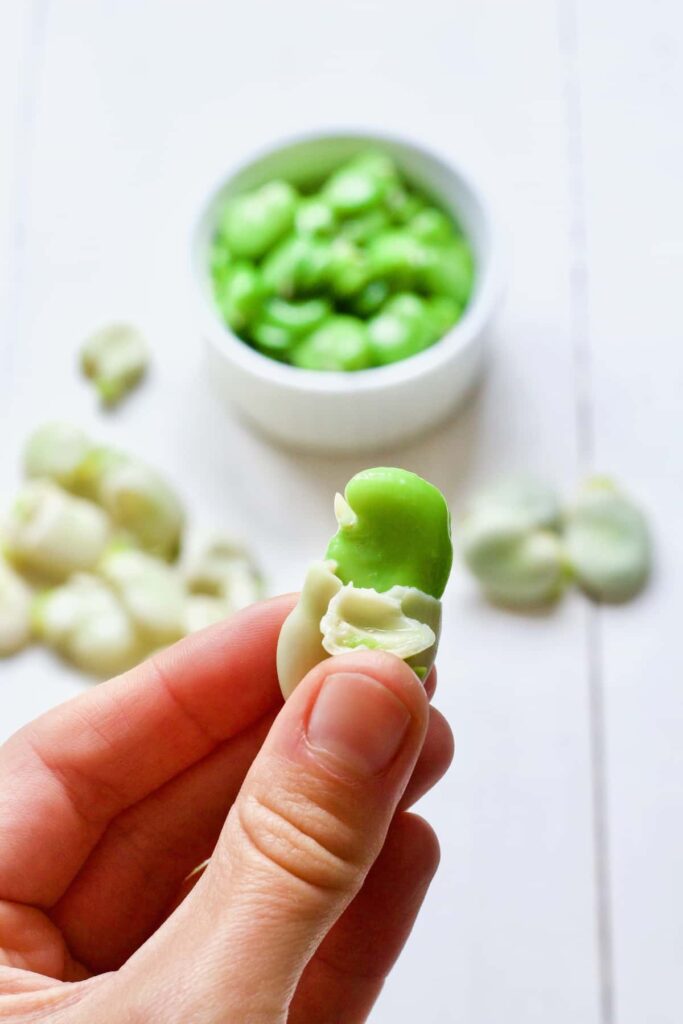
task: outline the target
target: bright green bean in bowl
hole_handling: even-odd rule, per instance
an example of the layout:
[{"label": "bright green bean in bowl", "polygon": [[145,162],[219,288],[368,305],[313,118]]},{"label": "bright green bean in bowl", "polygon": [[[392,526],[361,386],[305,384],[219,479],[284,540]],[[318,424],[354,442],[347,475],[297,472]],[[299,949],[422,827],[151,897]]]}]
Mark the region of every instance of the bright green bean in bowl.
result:
[{"label": "bright green bean in bowl", "polygon": [[219,214],[209,261],[216,304],[227,325],[246,343],[268,357],[305,369],[324,371],[353,371],[386,365],[414,356],[434,344],[458,322],[471,299],[476,269],[471,245],[452,216],[404,180],[392,158],[370,149],[339,166],[314,188],[298,189],[287,181],[275,180],[226,200]]}]

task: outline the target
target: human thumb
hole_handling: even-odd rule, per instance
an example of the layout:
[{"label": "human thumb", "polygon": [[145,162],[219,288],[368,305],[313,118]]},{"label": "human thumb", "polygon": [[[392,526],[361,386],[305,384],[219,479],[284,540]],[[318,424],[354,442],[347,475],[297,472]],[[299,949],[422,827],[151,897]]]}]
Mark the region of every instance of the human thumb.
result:
[{"label": "human thumb", "polygon": [[287,1008],[305,966],[328,931],[359,890],[383,844],[390,822],[411,774],[425,737],[429,707],[424,689],[410,668],[393,656],[376,652],[358,652],[326,660],[306,677],[279,714],[233,805],[209,866],[194,890],[150,941],[120,970],[129,1010],[166,1024],[216,1024],[227,1021],[270,1023],[286,1020]]}]

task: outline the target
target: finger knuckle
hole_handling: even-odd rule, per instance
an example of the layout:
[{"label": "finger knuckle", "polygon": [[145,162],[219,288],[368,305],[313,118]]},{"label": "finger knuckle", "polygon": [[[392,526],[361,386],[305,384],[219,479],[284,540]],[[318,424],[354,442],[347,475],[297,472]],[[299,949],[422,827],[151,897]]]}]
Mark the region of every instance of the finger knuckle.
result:
[{"label": "finger knuckle", "polygon": [[241,803],[239,815],[241,830],[252,850],[267,866],[318,890],[348,890],[358,885],[363,875],[363,865],[356,830],[334,811],[320,803],[311,795],[270,794],[263,791],[250,793]]}]

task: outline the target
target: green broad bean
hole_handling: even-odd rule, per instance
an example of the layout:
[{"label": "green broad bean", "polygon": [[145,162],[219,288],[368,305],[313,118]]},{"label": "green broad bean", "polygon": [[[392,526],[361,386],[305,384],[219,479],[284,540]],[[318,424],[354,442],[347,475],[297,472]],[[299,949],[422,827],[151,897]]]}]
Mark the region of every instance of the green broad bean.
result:
[{"label": "green broad bean", "polygon": [[406,470],[380,467],[360,472],[348,482],[343,498],[337,498],[336,507],[339,529],[328,545],[326,556],[337,564],[336,572],[342,582],[383,592],[395,585],[411,586],[436,598],[441,597],[449,576],[452,562],[449,509],[441,492],[419,476]]},{"label": "green broad bean", "polygon": [[374,362],[383,365],[399,361],[422,351],[434,341],[434,326],[426,302],[416,295],[409,293],[399,293],[389,300],[378,315],[368,322],[368,333]]},{"label": "green broad bean", "polygon": [[294,222],[297,203],[297,193],[289,183],[275,180],[254,191],[236,196],[227,202],[222,211],[219,226],[220,233],[231,253],[236,257],[259,259],[290,230]]},{"label": "green broad bean", "polygon": [[352,296],[358,292],[368,283],[369,271],[365,255],[361,249],[346,239],[339,237],[331,244],[326,274],[326,279],[333,294],[338,297],[345,298]]},{"label": "green broad bean", "polygon": [[366,244],[380,233],[388,229],[392,224],[386,211],[381,208],[376,208],[344,221],[341,227],[341,231],[344,237],[354,244]]},{"label": "green broad bean", "polygon": [[288,328],[261,320],[251,326],[250,335],[255,345],[261,353],[279,361],[288,362],[295,340],[294,333]]},{"label": "green broad bean", "polygon": [[424,201],[418,196],[399,186],[389,191],[385,200],[385,205],[392,221],[397,224],[402,225],[408,224],[424,206]]},{"label": "green broad bean", "polygon": [[416,282],[423,291],[451,297],[464,306],[468,300],[472,289],[474,276],[474,267],[472,251],[465,239],[456,239],[445,245],[424,248],[425,257],[416,274]]},{"label": "green broad bean", "polygon": [[425,300],[433,326],[432,338],[435,342],[446,334],[459,320],[462,314],[462,306],[457,301],[446,296],[437,296]]},{"label": "green broad bean", "polygon": [[456,230],[452,221],[444,212],[433,207],[427,207],[416,213],[409,221],[408,228],[411,233],[422,241],[429,244],[445,244],[452,240],[456,234]]},{"label": "green broad bean", "polygon": [[294,227],[296,232],[301,235],[330,236],[336,227],[336,217],[330,205],[322,199],[317,197],[310,197],[302,200],[297,208]]},{"label": "green broad bean", "polygon": [[314,298],[296,301],[288,301],[274,297],[267,300],[263,307],[263,318],[265,322],[289,332],[293,340],[299,338],[318,327],[333,311],[330,302],[323,298]]},{"label": "green broad bean", "polygon": [[392,296],[387,302],[385,306],[385,310],[410,321],[420,321],[425,322],[428,318],[428,310],[425,301],[422,297],[410,292],[399,292]]},{"label": "green broad bean", "polygon": [[210,269],[215,288],[218,290],[226,279],[231,265],[232,257],[222,237],[216,236],[213,241],[211,250],[210,263]]},{"label": "green broad bean", "polygon": [[222,284],[218,289],[218,299],[221,310],[228,325],[238,332],[243,331],[258,313],[265,294],[265,286],[260,272],[251,264],[245,261],[240,261],[229,267]]},{"label": "green broad bean", "polygon": [[361,320],[350,316],[336,315],[329,318],[295,347],[290,358],[294,365],[304,369],[327,371],[352,371],[364,369],[371,365],[371,353],[366,326]]},{"label": "green broad bean", "polygon": [[338,169],[328,180],[323,190],[323,194],[334,210],[342,216],[352,215],[379,204],[396,178],[396,172],[392,162],[381,153],[368,153],[355,158]]},{"label": "green broad bean", "polygon": [[396,228],[382,233],[371,240],[368,246],[368,262],[370,272],[373,278],[386,279],[398,287],[411,287],[418,277],[419,272],[427,264],[428,254],[423,244],[405,229]]},{"label": "green broad bean", "polygon": [[311,236],[298,236],[294,235],[285,239],[266,256],[262,265],[263,279],[266,287],[271,293],[290,300],[299,294],[306,294],[320,289],[324,285],[330,262],[330,244]]},{"label": "green broad bean", "polygon": [[338,172],[330,180],[324,194],[334,210],[341,215],[356,213],[378,204],[382,197],[382,189],[375,179],[361,169],[353,168],[348,168]]},{"label": "green broad bean", "polygon": [[389,285],[385,281],[376,280],[368,283],[355,296],[351,297],[350,303],[351,311],[356,315],[362,318],[371,317],[380,310],[386,301],[390,293]]}]

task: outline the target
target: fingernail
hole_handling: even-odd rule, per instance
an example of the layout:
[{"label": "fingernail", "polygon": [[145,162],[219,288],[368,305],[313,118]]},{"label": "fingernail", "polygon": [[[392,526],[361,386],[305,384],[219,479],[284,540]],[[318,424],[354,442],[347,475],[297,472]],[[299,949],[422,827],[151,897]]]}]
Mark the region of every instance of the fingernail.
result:
[{"label": "fingernail", "polygon": [[351,672],[331,674],[323,683],[309,719],[307,735],[310,747],[329,756],[360,775],[373,775],[385,769],[398,753],[409,726],[410,714],[402,702],[386,687],[370,676]]}]

